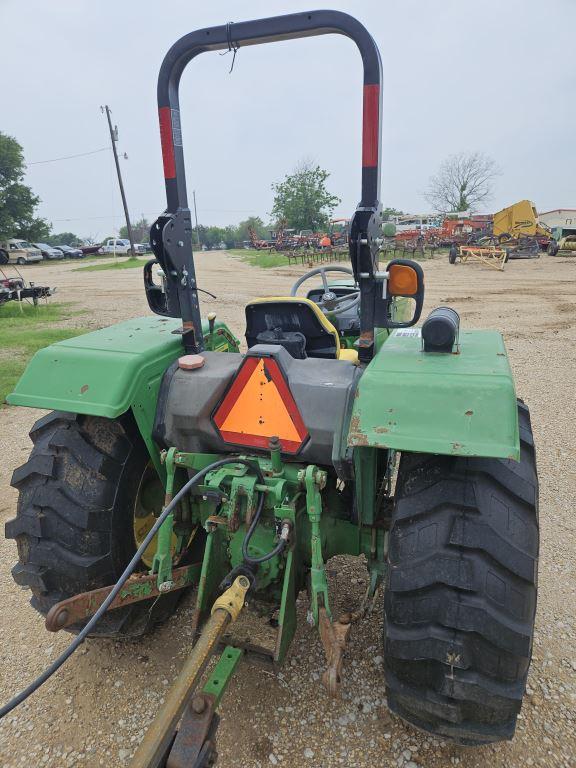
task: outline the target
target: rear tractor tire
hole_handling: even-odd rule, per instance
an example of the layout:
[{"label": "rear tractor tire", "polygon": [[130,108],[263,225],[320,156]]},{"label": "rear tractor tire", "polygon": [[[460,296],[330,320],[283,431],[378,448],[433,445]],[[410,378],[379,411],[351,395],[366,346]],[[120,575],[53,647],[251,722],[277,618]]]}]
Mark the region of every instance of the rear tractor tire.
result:
[{"label": "rear tractor tire", "polygon": [[386,683],[389,709],[416,727],[467,746],[508,739],[513,736],[524,693],[531,656],[536,603],[538,542],[538,482],[529,413],[524,403],[518,405],[521,453],[520,462],[487,458],[468,458],[404,453],[400,463],[389,545],[389,571],[385,602],[384,638]]},{"label": "rear tractor tire", "polygon": [[[6,524],[6,536],[17,541],[19,560],[11,572],[17,584],[31,589],[31,605],[44,616],[55,603],[79,593],[114,584],[135,552],[138,528],[154,520],[150,507],[159,513],[163,498],[162,485],[151,465],[148,452],[131,415],[115,420],[58,412],[53,412],[36,422],[30,433],[34,446],[28,462],[14,471],[11,484],[19,490],[17,516]],[[173,613],[182,591],[152,600],[139,602],[106,613],[93,630],[92,636],[135,638]],[[78,624],[68,628],[73,632],[78,632],[82,625]]]}]

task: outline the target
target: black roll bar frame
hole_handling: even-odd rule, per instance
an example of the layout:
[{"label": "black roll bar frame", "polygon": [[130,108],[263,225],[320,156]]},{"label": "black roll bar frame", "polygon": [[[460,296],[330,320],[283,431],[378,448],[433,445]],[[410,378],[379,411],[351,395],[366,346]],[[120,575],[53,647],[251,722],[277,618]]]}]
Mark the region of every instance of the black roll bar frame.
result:
[{"label": "black roll bar frame", "polygon": [[165,274],[166,308],[160,308],[157,293],[147,278],[145,285],[151,309],[156,313],[182,318],[183,345],[188,353],[202,352],[204,345],[192,248],[192,224],[187,195],[179,101],[179,87],[182,74],[187,65],[201,53],[327,34],[340,34],[354,40],[363,61],[363,104],[361,200],[350,223],[350,257],[361,295],[360,312],[360,359],[369,360],[373,352],[375,310],[378,303],[378,287],[375,279],[381,222],[380,187],[380,155],[381,89],[382,71],[379,51],[371,35],[361,23],[348,14],[329,10],[318,10],[224,25],[197,30],[184,36],[173,45],[164,58],[158,78],[157,94],[167,203],[167,208],[151,228],[151,242],[154,253]]}]

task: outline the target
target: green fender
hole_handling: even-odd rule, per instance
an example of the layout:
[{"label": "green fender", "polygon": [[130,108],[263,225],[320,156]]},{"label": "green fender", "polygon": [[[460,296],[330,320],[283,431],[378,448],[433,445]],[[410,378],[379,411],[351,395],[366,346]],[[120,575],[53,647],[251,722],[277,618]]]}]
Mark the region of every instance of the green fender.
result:
[{"label": "green fender", "polygon": [[[106,417],[114,419],[131,409],[153,459],[158,464],[158,452],[151,435],[159,389],[164,372],[183,352],[180,334],[175,333],[181,326],[180,320],[148,316],[126,321],[113,326],[56,343],[36,352],[14,390],[7,398],[8,404]],[[203,331],[207,348],[217,351],[238,351],[238,342],[221,322],[215,322],[214,334],[210,335],[207,321],[203,321]]]},{"label": "green fender", "polygon": [[458,350],[451,354],[423,352],[420,329],[400,329],[393,332],[380,348],[360,379],[353,405],[348,436],[348,446],[367,447],[450,455],[506,458],[519,460],[520,455],[515,388],[503,339],[499,333],[492,331],[464,331],[460,333]]}]

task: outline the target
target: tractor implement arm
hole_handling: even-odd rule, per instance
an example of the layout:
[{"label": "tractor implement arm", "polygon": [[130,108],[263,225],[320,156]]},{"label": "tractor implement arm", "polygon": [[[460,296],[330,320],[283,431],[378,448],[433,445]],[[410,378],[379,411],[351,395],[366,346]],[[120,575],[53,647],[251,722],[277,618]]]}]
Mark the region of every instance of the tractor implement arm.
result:
[{"label": "tractor implement arm", "polygon": [[191,216],[187,196],[179,100],[180,78],[187,64],[200,54],[209,51],[236,50],[240,47],[334,33],[349,37],[357,44],[363,63],[362,183],[361,200],[351,225],[350,253],[357,279],[361,272],[360,285],[362,296],[362,330],[373,339],[375,293],[374,276],[379,245],[377,233],[381,219],[379,198],[380,182],[381,61],[377,46],[365,27],[352,17],[342,12],[321,10],[235,23],[197,30],[182,37],[167,53],[160,70],[157,92],[164,172],[167,198],[167,209],[151,228],[151,242],[154,252],[166,275],[166,296],[160,297],[158,290],[145,283],[149,305],[154,312],[182,318],[183,343],[187,352],[196,353],[204,348],[193,257]]},{"label": "tractor implement arm", "polygon": [[[172,768],[195,765],[197,757],[210,733],[210,728],[215,709],[223,690],[211,676],[202,694],[191,701],[192,693],[212,653],[217,646],[227,626],[237,618],[243,607],[246,594],[250,586],[247,576],[238,576],[232,585],[215,601],[211,614],[181,672],[169,693],[157,716],[146,733],[131,763],[131,768],[160,768],[165,765]],[[204,728],[200,742],[193,737],[187,748],[184,740],[190,740],[191,732],[197,732],[199,724]],[[228,680],[240,656],[236,653],[233,664],[227,664],[226,675]],[[174,741],[177,725],[183,717],[182,726]],[[197,748],[196,755],[191,754],[193,746]],[[226,664],[224,656],[219,664]],[[190,711],[185,711],[190,701]],[[196,722],[202,714],[201,723]]]}]

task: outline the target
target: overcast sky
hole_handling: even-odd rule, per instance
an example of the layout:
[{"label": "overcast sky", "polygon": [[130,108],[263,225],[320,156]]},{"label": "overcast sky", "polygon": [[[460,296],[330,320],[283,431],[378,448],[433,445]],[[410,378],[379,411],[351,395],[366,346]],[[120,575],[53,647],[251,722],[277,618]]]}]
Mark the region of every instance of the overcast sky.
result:
[{"label": "overcast sky", "polygon": [[[541,210],[576,206],[575,118],[576,114],[576,0],[359,0],[347,2],[332,0],[331,7],[356,15],[372,33],[382,52],[384,83],[382,203],[416,213],[429,209],[422,192],[444,158],[455,151],[483,151],[502,168],[488,212],[527,197]],[[306,2],[263,0],[0,0],[2,43],[0,130],[18,138],[30,163],[106,148],[110,142],[100,104],[109,103],[119,127],[119,148],[129,156],[122,164],[131,216],[153,219],[165,205],[156,100],[156,78],[163,56],[176,39],[195,28],[315,8]],[[189,192],[196,188],[200,223],[226,225],[256,213],[265,219],[272,206],[271,182],[280,180],[306,156],[330,171],[329,190],[343,198],[336,215],[350,216],[359,200],[360,168],[361,63],[353,42],[338,35],[240,49],[232,75],[228,74],[231,56],[203,55],[190,65],[182,80],[180,95]],[[73,231],[83,236],[104,237],[122,225],[122,212],[110,150],[77,159],[29,166],[26,180],[42,200],[40,213],[53,222],[55,231]]]}]

